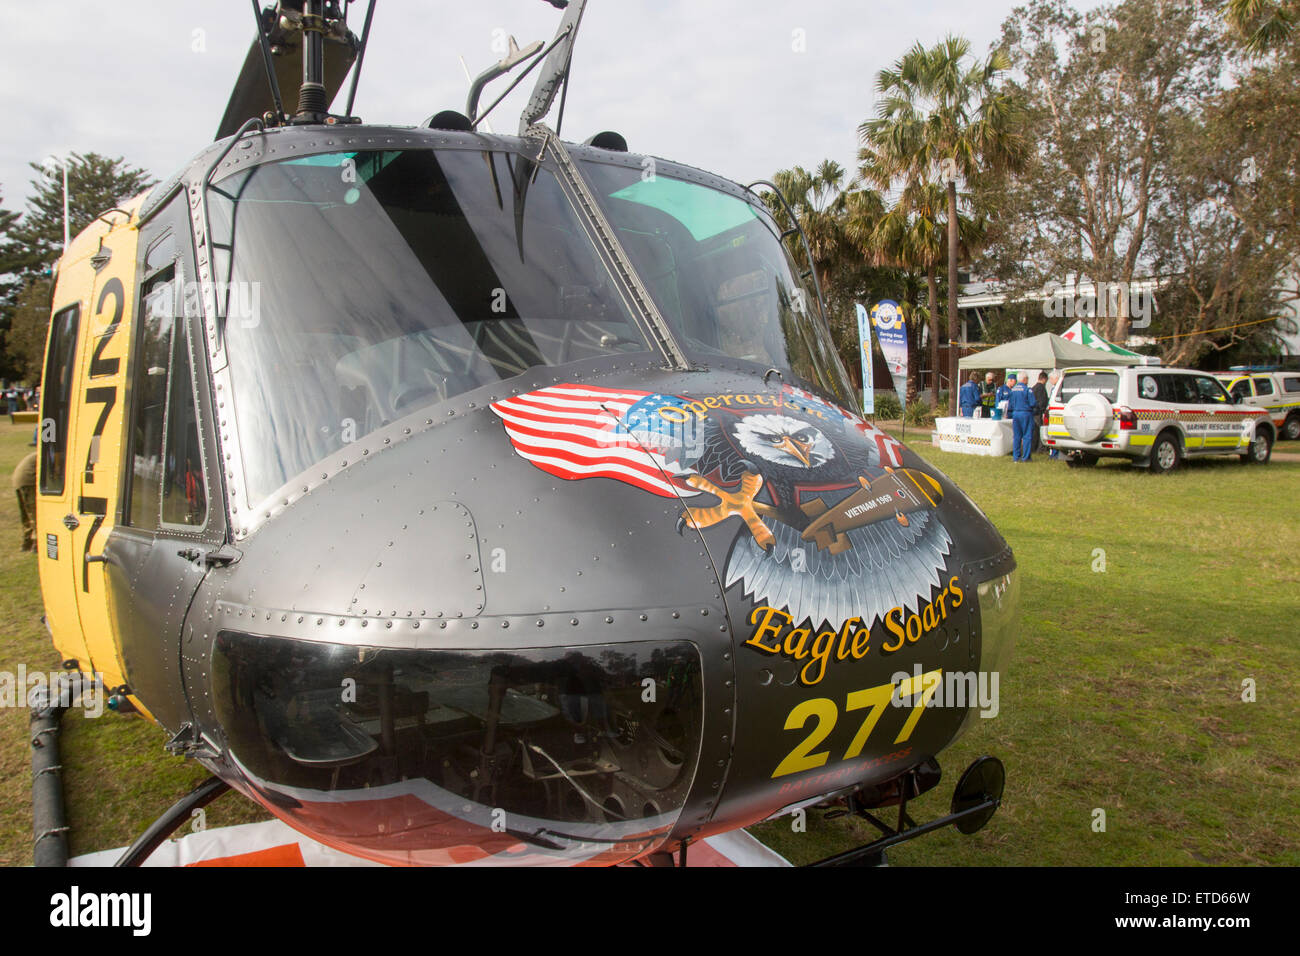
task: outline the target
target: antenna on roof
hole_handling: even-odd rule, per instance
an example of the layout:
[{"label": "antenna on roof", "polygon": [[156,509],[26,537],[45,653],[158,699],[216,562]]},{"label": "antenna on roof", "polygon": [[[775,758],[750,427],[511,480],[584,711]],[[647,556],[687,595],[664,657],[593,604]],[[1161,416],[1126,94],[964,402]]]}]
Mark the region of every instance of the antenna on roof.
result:
[{"label": "antenna on roof", "polygon": [[544,46],[543,41],[536,41],[521,49],[513,35],[508,40],[508,49],[506,54],[500,61],[483,71],[472,81],[467,103],[466,115],[473,124],[477,118],[478,104],[482,91],[488,83],[510,71],[516,65],[535,56]]},{"label": "antenna on roof", "polygon": [[[349,119],[353,116],[353,107],[359,79],[362,68],[376,2],[378,0],[370,0],[364,23],[348,98],[345,114]],[[346,10],[343,17],[346,24]]]}]

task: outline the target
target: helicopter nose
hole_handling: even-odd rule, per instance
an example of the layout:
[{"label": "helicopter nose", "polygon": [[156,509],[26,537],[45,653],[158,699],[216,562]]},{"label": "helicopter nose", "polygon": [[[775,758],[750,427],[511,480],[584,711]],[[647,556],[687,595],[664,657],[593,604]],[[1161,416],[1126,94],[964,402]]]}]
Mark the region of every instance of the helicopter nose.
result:
[{"label": "helicopter nose", "polygon": [[[818,433],[819,465],[813,468],[759,455],[748,459],[758,473],[745,475],[762,485],[747,502],[748,516],[733,502],[724,521],[699,522],[709,552],[718,556],[736,647],[734,667],[738,732],[722,794],[710,828],[724,829],[755,822],[796,803],[837,791],[879,787],[930,761],[963,732],[975,712],[997,713],[996,697],[1015,622],[1017,595],[1014,557],[999,533],[955,485],[895,439],[829,404],[795,392],[782,415],[801,420]],[[962,690],[941,696],[939,685]]]},{"label": "helicopter nose", "polygon": [[443,455],[500,465],[500,433],[472,414],[361,460],[271,517],[240,545],[244,555],[202,599],[214,622],[210,719],[226,742],[230,772],[253,797],[292,824],[349,853],[392,863],[612,862],[644,854],[662,843],[689,812],[694,820],[708,814],[693,793],[698,765],[724,760],[731,708],[718,696],[706,713],[705,682],[732,651],[720,583],[697,530],[675,528],[681,504],[665,498],[564,480],[534,468],[487,467],[455,478]]}]

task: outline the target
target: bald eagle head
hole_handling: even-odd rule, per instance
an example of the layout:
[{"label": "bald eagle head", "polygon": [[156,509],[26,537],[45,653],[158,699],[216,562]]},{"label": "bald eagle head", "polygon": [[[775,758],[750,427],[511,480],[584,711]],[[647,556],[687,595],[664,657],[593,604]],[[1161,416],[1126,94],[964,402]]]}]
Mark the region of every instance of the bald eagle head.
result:
[{"label": "bald eagle head", "polygon": [[739,421],[733,429],[733,435],[745,453],[763,460],[793,468],[814,469],[828,462],[836,455],[830,442],[817,427],[784,415],[750,415]]}]

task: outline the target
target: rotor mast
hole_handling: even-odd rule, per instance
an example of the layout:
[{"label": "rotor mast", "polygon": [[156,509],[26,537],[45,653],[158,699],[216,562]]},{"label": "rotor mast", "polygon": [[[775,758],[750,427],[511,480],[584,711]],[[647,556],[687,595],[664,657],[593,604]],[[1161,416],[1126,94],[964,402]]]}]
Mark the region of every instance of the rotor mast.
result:
[{"label": "rotor mast", "polygon": [[328,105],[324,83],[324,34],[327,28],[324,14],[325,0],[303,0],[303,9],[301,18],[302,40],[302,83],[300,87],[298,109],[293,118],[294,123],[322,123],[327,115]]}]

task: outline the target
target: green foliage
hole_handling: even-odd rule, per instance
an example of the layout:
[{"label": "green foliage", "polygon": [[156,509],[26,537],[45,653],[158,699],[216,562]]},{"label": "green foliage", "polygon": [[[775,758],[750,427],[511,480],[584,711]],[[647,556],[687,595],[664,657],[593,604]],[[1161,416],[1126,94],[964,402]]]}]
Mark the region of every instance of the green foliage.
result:
[{"label": "green foliage", "polygon": [[[5,344],[0,356],[0,378],[39,376],[39,371],[30,371],[31,344],[37,336],[44,347],[44,326],[37,332],[28,315],[28,329],[9,331],[21,296],[36,281],[43,280],[63,250],[63,170],[59,164],[29,164],[39,175],[32,181],[33,191],[23,218],[0,208],[0,332],[4,332]],[[84,154],[74,153],[67,160],[69,234],[74,237],[103,212],[118,206],[153,185],[154,181],[144,170],[128,166],[122,158],[108,158],[92,152]]]},{"label": "green foliage", "polygon": [[[68,196],[68,212],[70,235],[75,236],[102,213],[128,200],[151,186],[155,181],[144,170],[127,165],[122,158],[110,158],[91,152],[86,154],[72,153],[67,162]],[[31,167],[38,175],[32,182],[33,192],[22,220],[12,231],[13,239],[23,247],[22,255],[10,264],[10,270],[27,277],[42,272],[56,260],[62,251],[63,231],[63,183],[62,168],[56,164],[45,166],[30,162]]]},{"label": "green foliage", "polygon": [[1211,352],[1235,349],[1246,354],[1277,353],[1283,333],[1296,333],[1296,321],[1285,317],[1288,302],[1300,293],[1293,263],[1300,255],[1300,180],[1296,175],[1296,159],[1300,152],[1300,64],[1294,56],[1256,67],[1233,86],[1204,103],[1199,116],[1179,118],[1167,154],[1170,190],[1151,229],[1155,271],[1172,279],[1160,290],[1160,313],[1151,331],[1167,338],[1161,343],[1162,358],[1170,365],[1195,365]]},{"label": "green foliage", "polygon": [[[775,173],[772,178],[793,211],[808,240],[827,305],[827,317],[834,343],[847,369],[858,368],[858,336],[855,303],[895,297],[888,270],[875,266],[859,240],[863,231],[869,232],[884,205],[879,193],[846,179],[846,170],[828,159],[811,171],[798,166]],[[794,225],[781,202],[770,190],[759,193],[776,222],[785,230]],[[807,267],[807,255],[797,234],[785,240],[790,253],[799,266]]]},{"label": "green foliage", "polygon": [[916,399],[908,403],[906,414],[906,423],[910,425],[925,426],[934,420],[934,409],[926,402],[920,399]]},{"label": "green foliage", "polygon": [[3,338],[3,349],[11,369],[11,377],[32,385],[39,384],[42,373],[42,362],[49,326],[52,288],[48,279],[39,278],[28,281],[18,299],[9,327]]},{"label": "green foliage", "polygon": [[[971,42],[951,34],[931,48],[918,42],[890,68],[879,72],[876,85],[880,98],[876,116],[859,125],[861,178],[882,188],[899,190],[897,203],[882,219],[872,240],[878,252],[899,267],[926,275],[929,293],[937,299],[937,276],[942,267],[951,281],[960,260],[970,261],[972,251],[984,241],[983,217],[963,215],[965,191],[958,189],[984,179],[997,180],[1021,167],[1028,149],[1021,132],[1021,109],[1017,98],[1005,91],[1000,79],[1010,63],[1001,51],[994,51],[984,62],[970,60]],[[948,335],[941,335],[939,302],[926,303],[934,359],[936,344],[958,336],[955,284],[950,284],[946,311]],[[949,376],[956,375],[956,354],[949,354]],[[909,394],[917,389],[912,378]],[[913,376],[920,363],[912,362]]]},{"label": "green foliage", "polygon": [[12,233],[19,220],[18,214],[3,208],[1,193],[0,195],[0,301],[9,302],[15,297],[21,284],[14,272],[23,258],[22,250],[12,239]]},{"label": "green foliage", "polygon": [[[1227,348],[1247,335],[1268,341],[1275,331],[1269,323],[1225,330],[1275,314],[1294,289],[1283,288],[1284,265],[1300,254],[1293,214],[1299,200],[1294,172],[1297,147],[1294,53],[1252,66],[1228,40],[1217,5],[1132,0],[1079,13],[1061,0],[1032,0],[1004,22],[1001,46],[1013,66],[1013,87],[1027,105],[1027,132],[1034,150],[1024,174],[1013,180],[979,184],[975,201],[989,214],[989,241],[981,271],[996,275],[1011,300],[1042,293],[1049,283],[1063,284],[1071,274],[1092,282],[1132,284],[1146,276],[1161,279],[1152,322],[1136,334],[1158,337],[1165,364],[1193,364],[1210,349]],[[1074,318],[1047,318],[1040,299],[985,316],[992,342],[1048,331],[1061,332]],[[1109,339],[1122,343],[1130,333],[1127,309],[1090,320]]]},{"label": "green foliage", "polygon": [[1295,26],[1300,17],[1300,4],[1295,0],[1229,0],[1224,12],[1225,19],[1234,28],[1240,41],[1253,54],[1262,55],[1285,45],[1295,33]]},{"label": "green foliage", "polygon": [[890,421],[900,420],[902,412],[901,405],[895,393],[878,393],[875,397],[875,419]]}]

